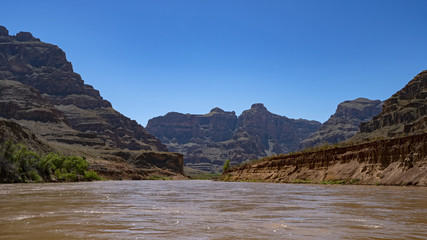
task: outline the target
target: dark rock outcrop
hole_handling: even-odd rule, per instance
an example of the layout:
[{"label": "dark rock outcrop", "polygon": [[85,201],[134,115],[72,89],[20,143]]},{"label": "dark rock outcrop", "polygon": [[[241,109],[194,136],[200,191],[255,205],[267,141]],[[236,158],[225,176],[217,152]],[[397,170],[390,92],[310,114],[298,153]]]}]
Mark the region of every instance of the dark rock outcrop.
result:
[{"label": "dark rock outcrop", "polygon": [[32,87],[28,86],[16,81],[4,80],[0,80],[0,118],[8,119],[12,119],[16,122],[34,131],[41,137],[48,141],[51,141],[72,144],[79,144],[87,146],[105,146],[105,142],[98,138],[96,134],[84,133],[81,132],[72,128],[64,114],[47,101],[38,91]]},{"label": "dark rock outcrop", "polygon": [[219,108],[214,108],[208,114],[202,115],[196,115],[176,113],[169,113],[164,116],[151,119],[148,123],[146,129],[160,139],[172,151],[181,152],[184,156],[186,165],[198,169],[208,171],[220,171],[223,164],[228,159],[235,163],[241,162],[275,154],[292,151],[296,149],[301,141],[320,127],[320,123],[315,121],[310,121],[301,119],[297,120],[291,119],[270,113],[262,104],[253,104],[250,110],[244,111],[238,118],[234,112],[226,112]]},{"label": "dark rock outcrop", "polygon": [[327,121],[323,123],[320,129],[301,142],[300,149],[318,146],[326,143],[333,144],[346,140],[354,136],[358,132],[360,123],[368,121],[381,112],[382,108],[382,102],[379,100],[371,100],[364,98],[359,98],[354,100],[344,102],[339,104],[335,113]]},{"label": "dark rock outcrop", "polygon": [[28,86],[15,81],[5,80],[0,80],[0,117],[11,119],[22,120],[20,119],[47,122],[53,122],[57,123],[65,120],[63,113],[54,108],[37,90]]},{"label": "dark rock outcrop", "polygon": [[53,148],[46,143],[40,139],[33,133],[30,131],[25,129],[20,125],[12,121],[4,120],[0,120],[0,146],[3,146],[7,141],[11,141],[14,143],[21,143],[31,150],[35,152],[41,153],[45,153],[53,151]]},{"label": "dark rock outcrop", "polygon": [[16,40],[21,42],[30,41],[40,41],[40,39],[34,38],[32,34],[29,32],[18,32],[20,33],[16,34],[15,38]]},{"label": "dark rock outcrop", "polygon": [[0,36],[9,36],[9,32],[4,26],[0,26]]},{"label": "dark rock outcrop", "polygon": [[384,106],[382,111],[379,115],[374,117],[371,121],[360,124],[360,133],[354,139],[390,138],[389,137],[413,135],[419,133],[423,133],[427,131],[427,71],[423,71],[416,76],[402,89],[393,95],[384,102]]}]

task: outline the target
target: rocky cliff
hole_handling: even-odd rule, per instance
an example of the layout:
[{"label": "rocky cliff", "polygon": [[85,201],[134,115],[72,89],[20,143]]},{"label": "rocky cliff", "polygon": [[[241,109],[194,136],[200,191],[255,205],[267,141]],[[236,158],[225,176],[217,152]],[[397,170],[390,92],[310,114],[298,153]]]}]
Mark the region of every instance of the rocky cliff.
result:
[{"label": "rocky cliff", "polygon": [[379,115],[374,117],[371,121],[361,124],[360,129],[360,133],[355,136],[355,139],[362,139],[385,138],[400,136],[406,136],[427,132],[427,71],[423,71],[413,78],[407,85],[384,102],[384,106],[382,111]]},{"label": "rocky cliff", "polygon": [[[61,49],[54,45],[44,43],[27,32],[21,32],[13,36],[9,35],[7,29],[0,26],[0,118],[12,120],[35,133],[40,139],[44,140],[57,149],[77,154],[84,155],[93,160],[111,159],[132,165],[120,167],[129,168],[131,173],[134,160],[144,161],[141,156],[161,156],[157,154],[131,154],[132,158],[126,159],[113,155],[117,150],[136,151],[164,152],[164,156],[159,158],[158,168],[173,172],[178,170],[174,167],[169,169],[170,164],[164,164],[164,157],[168,155],[179,165],[180,154],[167,153],[167,148],[155,137],[147,132],[142,126],[113,109],[111,103],[102,98],[98,90],[84,83],[80,76],[74,72],[71,63],[67,61],[65,54]],[[182,166],[178,172],[182,174]],[[103,164],[109,164],[108,160]]]},{"label": "rocky cliff", "polygon": [[20,125],[14,122],[5,120],[0,120],[0,146],[2,146],[9,140],[16,143],[21,143],[25,145],[29,149],[34,152],[43,153],[52,152],[54,149],[50,146],[37,137],[35,134],[30,131],[25,129]]},{"label": "rocky cliff", "polygon": [[359,131],[359,125],[363,122],[368,122],[375,116],[381,112],[383,103],[379,100],[371,100],[364,98],[359,98],[354,100],[342,102],[338,106],[335,113],[327,121],[323,123],[320,129],[301,142],[300,149],[322,145],[323,143],[334,144],[346,140],[354,136]]},{"label": "rocky cliff", "polygon": [[64,52],[56,46],[44,43],[33,37],[31,33],[21,32],[14,36],[6,35],[4,29],[0,41],[0,80],[8,80],[17,81],[34,88],[53,106],[64,114],[73,129],[87,133],[94,133],[105,142],[107,146],[136,150],[140,149],[166,151],[165,146],[153,136],[147,133],[143,127],[136,122],[124,116],[112,108],[110,103],[102,98],[97,90],[84,82],[78,74],[73,72],[72,64],[67,60]]},{"label": "rocky cliff", "polygon": [[331,183],[401,185],[408,185],[427,186],[427,134],[421,134],[407,137],[392,139],[382,140],[351,146],[301,153],[273,157],[264,159],[248,164],[232,168],[222,176],[224,180],[239,181],[259,181],[293,183]]},{"label": "rocky cliff", "polygon": [[186,165],[198,169],[208,171],[220,171],[225,160],[230,159],[232,162],[237,163],[279,153],[292,151],[296,149],[301,141],[320,127],[319,122],[300,119],[296,120],[273,114],[266,109],[263,104],[253,104],[251,109],[244,111],[238,118],[234,112],[227,112],[219,108],[214,108],[208,114],[202,115],[196,115],[176,113],[169,113],[164,116],[154,118],[148,121],[146,129],[157,137],[172,151],[181,152],[184,156]]},{"label": "rocky cliff", "polygon": [[[427,71],[422,71],[401,90],[385,101],[382,112],[370,121],[360,125],[360,132],[346,142],[347,146],[324,148],[268,158],[233,168],[223,175],[223,179],[234,180],[268,181],[281,182],[335,182],[366,184],[407,185],[427,186],[427,129],[425,124],[427,115],[426,89],[427,83]],[[362,141],[364,143],[353,144],[358,141]]]}]

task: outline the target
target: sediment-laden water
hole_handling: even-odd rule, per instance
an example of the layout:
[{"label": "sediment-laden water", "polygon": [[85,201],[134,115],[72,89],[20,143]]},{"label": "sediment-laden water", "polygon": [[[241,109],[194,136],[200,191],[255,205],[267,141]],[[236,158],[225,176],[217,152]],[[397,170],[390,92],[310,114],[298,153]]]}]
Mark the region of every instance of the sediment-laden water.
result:
[{"label": "sediment-laden water", "polygon": [[106,181],[108,182],[37,184],[16,184],[0,185],[0,239],[427,239],[427,188],[403,187],[312,185],[257,183],[239,183],[204,181]]}]

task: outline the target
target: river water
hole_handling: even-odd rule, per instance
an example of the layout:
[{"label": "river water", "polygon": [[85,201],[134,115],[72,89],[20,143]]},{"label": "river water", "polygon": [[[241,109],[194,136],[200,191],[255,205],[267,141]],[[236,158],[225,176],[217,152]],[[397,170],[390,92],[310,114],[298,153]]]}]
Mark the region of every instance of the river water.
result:
[{"label": "river water", "polygon": [[242,183],[203,181],[108,181],[98,182],[40,184],[14,184],[0,185],[0,239],[427,239],[427,188],[404,187],[356,186],[257,183]]}]

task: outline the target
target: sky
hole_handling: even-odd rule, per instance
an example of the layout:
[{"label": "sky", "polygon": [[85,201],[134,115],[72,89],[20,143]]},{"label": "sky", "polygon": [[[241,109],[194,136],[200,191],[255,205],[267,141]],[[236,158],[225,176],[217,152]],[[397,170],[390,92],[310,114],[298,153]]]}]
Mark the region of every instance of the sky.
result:
[{"label": "sky", "polygon": [[205,114],[215,107],[219,107],[226,111],[235,111],[237,115],[250,108],[253,103],[263,103],[270,112],[295,119],[302,118],[324,122],[334,113],[338,103],[360,97],[384,100],[402,88],[418,73],[427,69],[427,1],[423,0],[257,0],[154,0],[150,1],[106,0],[45,0],[41,1],[1,0],[0,24],[6,27],[11,35],[23,31],[30,32],[42,41],[56,45],[64,50],[75,71],[81,75],[84,81],[100,91],[102,97],[110,101],[115,109],[145,126],[149,119],[171,112]]}]

